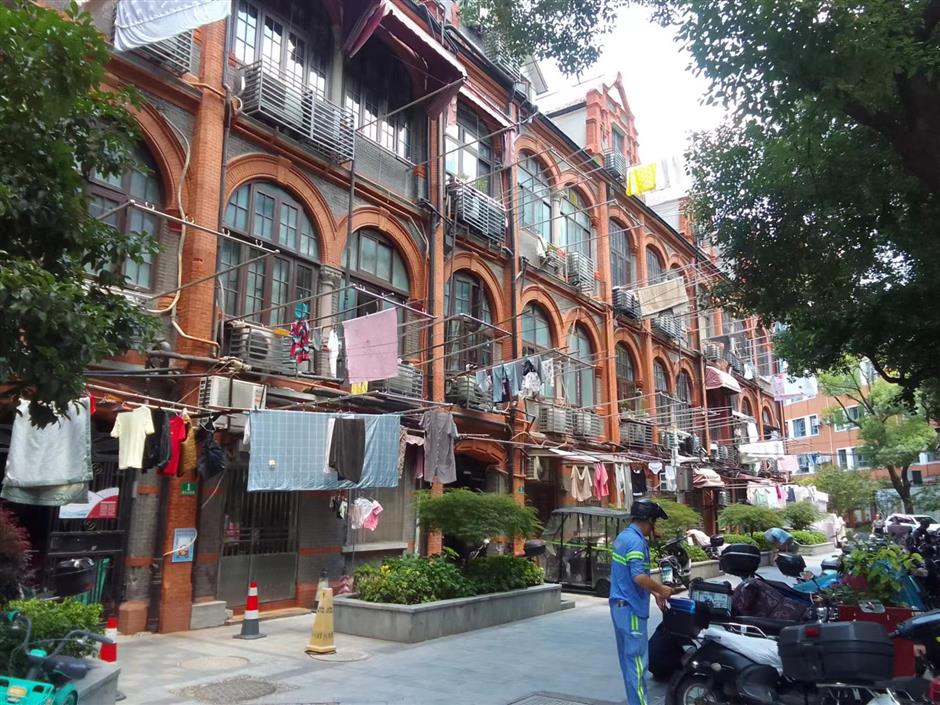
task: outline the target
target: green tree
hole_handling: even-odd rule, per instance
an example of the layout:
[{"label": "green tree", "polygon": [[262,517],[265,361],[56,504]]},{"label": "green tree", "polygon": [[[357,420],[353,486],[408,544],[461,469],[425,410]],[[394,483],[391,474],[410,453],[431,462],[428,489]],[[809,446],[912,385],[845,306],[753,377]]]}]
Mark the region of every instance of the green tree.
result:
[{"label": "green tree", "polygon": [[844,517],[848,517],[855,511],[870,507],[879,484],[864,471],[846,470],[834,465],[825,465],[819,469],[813,477],[800,479],[801,484],[812,484],[819,490],[826,493],[829,497],[828,506],[834,512]]},{"label": "green tree", "polygon": [[[899,387],[878,379],[869,384],[856,364],[847,360],[839,372],[823,374],[819,377],[821,387],[828,395],[836,398],[838,406],[827,411],[826,415],[830,421],[837,417],[857,427],[859,438],[863,443],[860,450],[871,467],[886,468],[891,484],[897,492],[906,512],[913,512],[909,466],[918,460],[920,453],[936,445],[938,435],[921,412],[913,412],[901,400]],[[852,401],[860,408],[855,418],[848,417],[846,408]]]},{"label": "green tree", "polygon": [[114,288],[123,286],[122,263],[129,258],[139,262],[156,244],[144,234],[126,237],[89,215],[90,198],[85,179],[94,172],[104,175],[121,174],[130,168],[137,131],[128,110],[135,98],[128,90],[106,90],[102,85],[111,52],[90,18],[73,4],[65,16],[27,1],[0,4],[0,233],[0,379],[6,395],[30,397],[32,418],[41,424],[68,410],[68,403],[84,394],[84,371],[93,362],[122,352],[154,331],[153,319]]},{"label": "green tree", "polygon": [[808,501],[790,502],[783,511],[784,517],[792,528],[796,530],[804,530],[809,528],[813,523],[819,519],[820,513],[814,504]]},{"label": "green tree", "polygon": [[657,532],[665,539],[683,537],[688,529],[702,526],[702,515],[689,506],[667,499],[656,499],[655,501],[668,514],[668,519],[657,521]]},{"label": "green tree", "polygon": [[761,531],[780,526],[783,522],[783,517],[781,512],[769,508],[740,503],[728,506],[719,513],[718,518],[719,525],[724,529],[732,528],[746,534]]}]

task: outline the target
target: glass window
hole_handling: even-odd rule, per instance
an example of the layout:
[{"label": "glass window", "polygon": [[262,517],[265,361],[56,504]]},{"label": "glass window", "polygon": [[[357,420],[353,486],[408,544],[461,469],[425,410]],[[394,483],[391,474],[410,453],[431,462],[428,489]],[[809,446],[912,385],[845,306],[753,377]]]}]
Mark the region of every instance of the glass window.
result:
[{"label": "glass window", "polygon": [[657,360],[654,363],[654,376],[655,390],[658,392],[663,392],[668,393],[669,389],[668,376],[665,365],[661,361]]},{"label": "glass window", "polygon": [[523,355],[531,355],[552,348],[551,326],[548,318],[540,306],[529,303],[523,310],[521,318],[522,325]]},{"label": "glass window", "polygon": [[589,336],[584,326],[576,325],[572,330],[568,338],[569,354],[583,364],[578,365],[569,361],[566,366],[565,382],[566,386],[566,397],[568,401],[574,408],[589,409],[597,404],[597,393],[595,381],[595,352]]},{"label": "glass window", "polygon": [[615,359],[616,369],[617,393],[621,406],[638,411],[641,401],[638,397],[635,368],[633,358],[627,346],[621,343],[616,346]]},{"label": "glass window", "polygon": [[678,399],[687,404],[691,404],[693,398],[692,393],[692,385],[690,376],[685,372],[681,372],[677,378],[676,394]]},{"label": "glass window", "polygon": [[579,252],[590,257],[592,252],[592,235],[591,222],[585,201],[575,190],[569,190],[566,196],[561,202],[561,214],[558,245],[572,252]]},{"label": "glass window", "polygon": [[627,287],[633,282],[634,265],[633,256],[630,249],[628,233],[625,227],[618,221],[610,220],[608,227],[611,261],[611,286],[616,287]]},{"label": "glass window", "polygon": [[806,422],[805,418],[800,418],[792,420],[792,428],[793,432],[792,434],[794,438],[801,438],[807,436],[806,427]]},{"label": "glass window", "polygon": [[[97,216],[132,199],[138,202],[151,204],[160,211],[164,206],[161,186],[157,173],[156,163],[141,146],[134,155],[139,164],[124,174],[92,175],[89,184],[91,199],[89,211],[91,215]],[[128,207],[107,217],[104,222],[111,225],[124,234],[145,233],[158,240],[162,221],[158,215],[135,208]],[[154,284],[154,258],[148,254],[138,263],[129,260],[122,264],[126,287],[150,291]]]},{"label": "glass window", "polygon": [[498,194],[495,188],[499,181],[493,174],[495,158],[492,140],[489,134],[494,131],[489,129],[477,115],[461,106],[458,112],[456,123],[448,125],[446,129],[446,152],[445,165],[448,176],[470,184],[482,193],[493,196]]},{"label": "glass window", "polygon": [[653,248],[647,247],[646,252],[647,280],[647,285],[651,285],[661,281],[665,272],[665,265],[659,253]]},{"label": "glass window", "polygon": [[848,449],[837,449],[837,459],[839,467],[844,468],[849,468],[849,458]]},{"label": "glass window", "polygon": [[[284,190],[270,183],[252,182],[240,187],[233,193],[226,208],[224,224],[235,234],[254,239],[263,239],[276,245],[282,251],[280,256],[259,261],[220,276],[225,313],[230,316],[246,315],[249,320],[267,325],[287,325],[294,320],[295,303],[307,303],[311,317],[315,317],[316,263],[319,257],[318,241],[315,229],[300,203]],[[220,249],[219,268],[224,269],[260,256],[261,252],[248,244],[226,240]]]},{"label": "glass window", "polygon": [[551,194],[549,176],[538,160],[530,154],[524,154],[519,161],[518,168],[518,190],[520,223],[540,236],[547,243],[551,241]]},{"label": "glass window", "polygon": [[[330,19],[319,2],[307,3],[293,3],[288,17],[282,17],[272,12],[265,6],[244,0],[239,0],[234,23],[234,53],[239,62],[249,64],[260,60],[268,70],[285,75],[298,85],[312,90],[321,97],[327,96],[327,80],[332,49],[332,31]],[[304,29],[303,35],[294,29],[299,27]]]},{"label": "glass window", "polygon": [[625,135],[614,127],[611,132],[612,140],[612,151],[616,154],[625,155]]},{"label": "glass window", "polygon": [[345,84],[344,104],[353,114],[355,125],[361,135],[379,144],[404,159],[416,159],[420,156],[415,149],[417,142],[412,140],[412,134],[417,134],[419,111],[411,109],[404,110],[388,117],[383,117],[412,101],[413,96],[410,76],[402,63],[383,42],[372,41],[366,44],[349,63]]},{"label": "glass window", "polygon": [[810,435],[815,436],[819,435],[819,419],[817,415],[812,415],[809,417]]},{"label": "glass window", "polygon": [[753,417],[753,412],[751,404],[748,399],[744,398],[741,404],[741,413],[749,417]]},{"label": "glass window", "polygon": [[[485,368],[494,362],[494,334],[493,329],[479,322],[492,323],[492,310],[488,295],[480,279],[469,271],[461,271],[454,274],[445,286],[445,311],[448,318],[447,327],[446,367],[450,375],[476,368]],[[462,314],[472,319],[454,318]]]}]

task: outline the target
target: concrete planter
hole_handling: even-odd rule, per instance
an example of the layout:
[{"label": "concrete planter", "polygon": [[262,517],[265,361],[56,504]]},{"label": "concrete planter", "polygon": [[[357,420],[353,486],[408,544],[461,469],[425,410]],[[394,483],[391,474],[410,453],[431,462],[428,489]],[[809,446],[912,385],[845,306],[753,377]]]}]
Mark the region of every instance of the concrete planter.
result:
[{"label": "concrete planter", "polygon": [[561,601],[561,586],[556,584],[545,584],[521,590],[440,601],[415,605],[403,605],[369,602],[346,596],[334,598],[334,631],[341,633],[405,643],[413,643],[498,625],[554,612],[571,607],[573,603]]},{"label": "concrete planter", "polygon": [[801,555],[806,556],[828,555],[835,552],[835,544],[831,542],[825,542],[827,543],[808,545],[798,544],[798,551]]},{"label": "concrete planter", "polygon": [[[708,560],[706,561],[693,563],[691,567],[691,579],[699,579],[708,580],[722,575],[718,560]],[[655,576],[659,576],[661,572],[659,568],[651,570],[651,574]]]},{"label": "concrete planter", "polygon": [[94,659],[88,659],[93,667],[84,678],[74,682],[79,696],[79,702],[83,705],[114,705],[117,699],[120,668],[113,664],[98,661]]},{"label": "concrete planter", "polygon": [[772,565],[773,553],[772,551],[761,551],[761,558],[760,567],[767,567]]}]

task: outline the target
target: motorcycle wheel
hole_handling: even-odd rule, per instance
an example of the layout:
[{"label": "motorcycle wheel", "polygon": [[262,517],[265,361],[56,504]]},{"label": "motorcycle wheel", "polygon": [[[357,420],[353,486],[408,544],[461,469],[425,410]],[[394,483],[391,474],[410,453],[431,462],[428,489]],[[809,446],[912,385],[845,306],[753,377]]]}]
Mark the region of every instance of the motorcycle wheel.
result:
[{"label": "motorcycle wheel", "polygon": [[676,687],[673,705],[718,705],[724,701],[720,693],[715,692],[713,685],[707,677],[699,675],[689,675],[682,678]]}]

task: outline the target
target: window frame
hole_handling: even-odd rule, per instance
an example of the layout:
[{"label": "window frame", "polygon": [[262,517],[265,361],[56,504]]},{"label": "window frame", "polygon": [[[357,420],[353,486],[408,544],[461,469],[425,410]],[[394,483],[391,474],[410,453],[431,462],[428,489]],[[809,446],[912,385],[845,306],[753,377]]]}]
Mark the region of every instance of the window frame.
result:
[{"label": "window frame", "polygon": [[[665,260],[656,248],[647,245],[645,249],[646,265],[646,281],[645,285],[648,286],[661,282],[668,273]],[[655,268],[650,265],[654,262],[656,263],[655,269],[657,270],[655,274],[651,271]]]},{"label": "window frame", "polygon": [[[806,422],[806,417],[799,417],[790,420],[791,428],[791,434],[793,438],[804,438],[808,436]],[[797,433],[797,423],[799,423],[802,429],[802,433]]]},{"label": "window frame", "polygon": [[611,218],[608,222],[608,235],[611,264],[611,287],[628,287],[633,286],[636,264],[630,243],[629,230],[618,221]]},{"label": "window frame", "polygon": [[522,152],[517,165],[517,186],[519,201],[519,221],[521,226],[536,234],[546,242],[551,242],[552,220],[552,196],[551,181],[547,169],[531,152]]},{"label": "window frame", "polygon": [[[498,197],[500,179],[495,178],[494,171],[497,161],[495,145],[490,135],[491,131],[477,112],[461,104],[458,108],[456,121],[447,126],[445,132],[445,171],[447,175],[469,185],[488,196]],[[464,160],[473,157],[475,168],[472,175],[464,171]]]},{"label": "window frame", "polygon": [[[618,342],[615,347],[615,369],[618,403],[622,403],[633,398],[628,404],[634,410],[639,410],[635,408],[642,400],[638,398],[639,387],[637,383],[636,366],[632,351],[624,342]],[[625,374],[627,365],[630,373]]]},{"label": "window frame", "polygon": [[[459,320],[449,320],[447,324],[450,342],[445,346],[445,374],[452,375],[464,372],[470,365],[479,368],[487,368],[497,360],[497,347],[493,338],[493,330],[487,326],[480,326],[478,330],[469,333],[463,330],[463,322]],[[449,318],[465,312],[476,319],[492,324],[494,306],[488,290],[482,279],[470,270],[462,269],[453,273],[445,285],[445,317]],[[458,310],[458,302],[464,299],[469,300],[470,311]],[[458,297],[458,285],[468,286],[468,297]]]},{"label": "window frame", "polygon": [[[576,188],[567,188],[560,202],[558,240],[557,246],[568,252],[577,252],[583,254],[592,259],[593,247],[593,228],[589,211],[591,206]],[[577,236],[576,240],[572,241],[572,235]]]},{"label": "window frame", "polygon": [[589,331],[582,325],[576,323],[569,332],[568,339],[569,355],[585,364],[575,366],[569,362],[569,372],[566,376],[566,385],[565,395],[568,402],[576,409],[593,410],[599,401],[597,380],[593,365],[596,348],[593,343]]},{"label": "window frame", "polygon": [[[521,316],[521,332],[523,356],[535,355],[552,349],[554,342],[551,321],[543,307],[533,302],[529,302],[523,308]],[[544,345],[537,340],[538,333],[544,325],[544,331],[547,339]],[[527,328],[535,332],[535,339],[527,336]],[[528,325],[531,320],[531,327]]]}]

